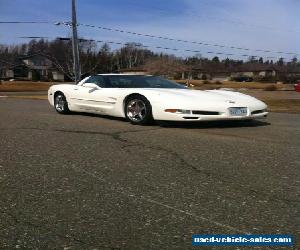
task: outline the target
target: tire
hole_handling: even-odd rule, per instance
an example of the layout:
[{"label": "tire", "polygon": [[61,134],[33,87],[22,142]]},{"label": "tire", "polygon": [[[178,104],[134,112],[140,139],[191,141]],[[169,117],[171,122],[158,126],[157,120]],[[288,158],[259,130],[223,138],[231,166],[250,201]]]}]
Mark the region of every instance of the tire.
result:
[{"label": "tire", "polygon": [[152,107],[150,103],[144,96],[139,95],[136,95],[129,97],[126,101],[124,110],[125,112],[126,119],[130,122],[135,125],[144,125],[149,124],[153,122],[152,109]]},{"label": "tire", "polygon": [[59,93],[55,95],[54,103],[54,107],[57,112],[61,114],[66,114],[70,112],[66,98],[62,93]]}]

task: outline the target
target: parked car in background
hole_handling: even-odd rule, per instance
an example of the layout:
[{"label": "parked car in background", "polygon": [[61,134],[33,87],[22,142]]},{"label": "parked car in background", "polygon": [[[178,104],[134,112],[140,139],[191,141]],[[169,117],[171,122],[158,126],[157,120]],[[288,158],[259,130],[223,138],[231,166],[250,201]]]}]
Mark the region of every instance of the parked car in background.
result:
[{"label": "parked car in background", "polygon": [[300,81],[298,82],[295,83],[297,84],[294,84],[294,87],[296,92],[300,92]]},{"label": "parked car in background", "polygon": [[244,76],[238,76],[230,78],[234,81],[241,82],[252,82],[253,80],[253,78],[252,77]]}]

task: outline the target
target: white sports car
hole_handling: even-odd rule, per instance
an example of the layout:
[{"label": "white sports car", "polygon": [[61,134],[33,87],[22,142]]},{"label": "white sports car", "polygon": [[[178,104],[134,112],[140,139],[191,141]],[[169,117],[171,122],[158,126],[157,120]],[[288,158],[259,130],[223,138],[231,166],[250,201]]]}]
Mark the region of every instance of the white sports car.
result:
[{"label": "white sports car", "polygon": [[55,108],[58,113],[64,114],[71,111],[78,112],[86,112],[125,118],[134,124],[146,124],[153,120],[174,121],[192,121],[235,120],[252,119],[266,117],[268,113],[266,104],[255,98],[241,93],[223,90],[209,90],[203,91],[190,89],[184,86],[156,76],[144,75],[108,74],[100,74],[90,76],[82,80],[77,85],[69,84],[61,84],[51,86],[48,92],[48,98],[51,105]]}]

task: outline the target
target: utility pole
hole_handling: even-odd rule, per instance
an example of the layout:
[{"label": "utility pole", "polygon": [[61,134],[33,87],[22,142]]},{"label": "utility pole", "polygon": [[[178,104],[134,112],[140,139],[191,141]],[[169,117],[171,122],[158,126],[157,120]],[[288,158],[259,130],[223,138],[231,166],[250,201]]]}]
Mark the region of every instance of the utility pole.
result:
[{"label": "utility pole", "polygon": [[79,56],[78,37],[77,30],[77,26],[76,9],[75,0],[72,0],[72,42],[73,56],[74,66],[73,64],[74,71],[75,83],[77,83],[80,81],[81,75],[80,63]]}]

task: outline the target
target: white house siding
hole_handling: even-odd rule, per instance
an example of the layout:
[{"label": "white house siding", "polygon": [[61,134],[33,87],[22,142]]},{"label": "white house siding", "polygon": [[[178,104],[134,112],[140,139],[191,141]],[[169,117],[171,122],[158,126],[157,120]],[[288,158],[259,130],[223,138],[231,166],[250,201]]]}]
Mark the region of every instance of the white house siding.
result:
[{"label": "white house siding", "polygon": [[12,70],[6,70],[5,75],[7,78],[14,78],[14,71]]},{"label": "white house siding", "polygon": [[58,81],[64,81],[64,74],[61,73],[56,71],[53,71],[52,74],[53,80]]}]

